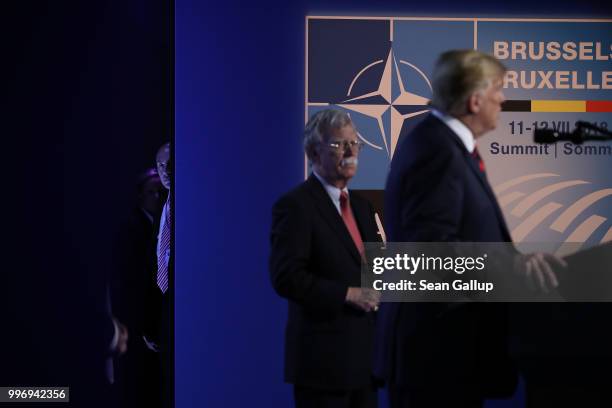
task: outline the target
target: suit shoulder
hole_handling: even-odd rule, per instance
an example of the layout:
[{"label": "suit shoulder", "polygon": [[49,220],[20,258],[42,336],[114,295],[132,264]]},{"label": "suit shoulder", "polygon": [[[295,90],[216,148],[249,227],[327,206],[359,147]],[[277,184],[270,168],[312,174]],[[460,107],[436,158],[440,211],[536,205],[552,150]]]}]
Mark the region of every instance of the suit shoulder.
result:
[{"label": "suit shoulder", "polygon": [[410,132],[405,137],[395,154],[391,166],[392,171],[397,166],[402,167],[416,163],[435,161],[448,161],[457,157],[461,153],[460,149],[457,145],[456,137],[452,131],[443,123],[435,117],[428,117],[421,122]]},{"label": "suit shoulder", "polygon": [[301,183],[279,197],[274,203],[273,208],[292,207],[305,203],[309,198],[308,188],[305,181]]},{"label": "suit shoulder", "polygon": [[432,116],[421,122],[411,133],[415,142],[422,146],[426,146],[428,145],[440,149],[448,149],[454,147],[455,142],[454,138],[456,137],[451,129],[438,119]]}]

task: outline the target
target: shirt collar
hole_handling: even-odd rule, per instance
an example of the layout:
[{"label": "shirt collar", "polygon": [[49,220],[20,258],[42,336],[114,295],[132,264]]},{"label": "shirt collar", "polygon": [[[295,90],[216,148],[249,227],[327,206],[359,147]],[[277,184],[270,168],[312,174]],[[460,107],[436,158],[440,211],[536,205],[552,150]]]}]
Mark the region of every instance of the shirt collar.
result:
[{"label": "shirt collar", "polygon": [[474,138],[473,134],[469,128],[463,123],[458,119],[454,117],[440,112],[434,109],[431,113],[440,120],[450,128],[460,139],[468,151],[469,153],[473,153],[476,146],[476,142]]},{"label": "shirt collar", "polygon": [[349,188],[345,187],[342,189],[340,189],[330,184],[321,176],[315,171],[313,169],[313,173],[321,183],[327,192],[334,202],[339,202],[340,200],[340,196],[342,191],[346,192],[348,195],[348,189]]}]

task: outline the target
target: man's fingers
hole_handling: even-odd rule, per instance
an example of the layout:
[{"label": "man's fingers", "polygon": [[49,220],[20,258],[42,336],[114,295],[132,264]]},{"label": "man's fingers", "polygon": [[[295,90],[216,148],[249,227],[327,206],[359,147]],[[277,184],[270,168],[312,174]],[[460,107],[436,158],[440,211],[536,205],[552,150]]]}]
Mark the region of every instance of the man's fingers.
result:
[{"label": "man's fingers", "polygon": [[542,268],[542,270],[548,281],[551,284],[552,288],[556,288],[559,284],[556,275],[552,269],[545,256],[542,256],[540,260],[540,264]]},{"label": "man's fingers", "polygon": [[532,260],[529,257],[525,263],[525,278],[527,285],[530,290],[535,291],[536,288],[535,283],[533,279],[533,269],[531,264]]},{"label": "man's fingers", "polygon": [[363,300],[369,303],[375,304],[379,302],[380,297],[380,293],[379,292],[372,289],[362,289],[362,296]]},{"label": "man's fingers", "polygon": [[373,290],[372,291],[372,309],[373,311],[377,311],[379,306],[381,297],[381,293],[379,291]]},{"label": "man's fingers", "polygon": [[361,305],[362,310],[367,311],[365,312],[376,311],[378,308],[378,303],[380,302],[373,300],[368,300]]},{"label": "man's fingers", "polygon": [[373,307],[369,302],[365,302],[359,305],[360,309],[361,309],[366,312],[370,312],[372,309]]},{"label": "man's fingers", "polygon": [[[368,312],[377,310],[380,301],[381,293],[373,289],[367,288],[349,288],[349,302],[359,309]],[[353,295],[355,295],[353,300]]]},{"label": "man's fingers", "polygon": [[548,263],[563,268],[567,268],[568,266],[567,262],[563,259],[552,254],[544,253],[544,257]]},{"label": "man's fingers", "polygon": [[121,325],[120,328],[121,333],[125,338],[127,341],[129,333],[127,326],[123,325]]},{"label": "man's fingers", "polygon": [[533,271],[540,289],[546,293],[548,292],[548,289],[542,268],[542,264],[540,260],[540,255],[537,254],[532,257],[532,261]]},{"label": "man's fingers", "polygon": [[554,288],[558,287],[559,284],[556,275],[547,260],[555,257],[551,255],[550,257],[546,254],[542,253],[538,253],[533,256],[534,266],[537,270],[539,284],[541,289],[547,294],[549,290],[549,287]]},{"label": "man's fingers", "polygon": [[546,282],[545,273],[540,269],[538,269],[538,270],[535,274],[537,277],[539,287],[544,293],[548,293],[550,291]]}]

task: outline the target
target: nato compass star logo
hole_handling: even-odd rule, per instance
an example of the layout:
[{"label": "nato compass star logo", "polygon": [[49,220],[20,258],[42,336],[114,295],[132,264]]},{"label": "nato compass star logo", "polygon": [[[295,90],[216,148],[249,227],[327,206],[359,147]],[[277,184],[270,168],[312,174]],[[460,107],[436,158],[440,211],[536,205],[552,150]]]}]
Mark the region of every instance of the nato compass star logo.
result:
[{"label": "nato compass star logo", "polygon": [[[430,81],[422,70],[415,65],[394,55],[393,48],[390,48],[386,60],[381,59],[371,62],[354,75],[351,82],[347,85],[345,98],[339,101],[309,104],[312,105],[334,105],[344,109],[351,113],[357,113],[365,116],[375,121],[379,134],[366,137],[360,131],[359,136],[366,145],[378,150],[384,151],[388,159],[392,158],[405,122],[407,120],[426,113],[430,110],[428,106],[429,98],[411,91],[411,83],[419,80],[421,89],[432,90]],[[384,67],[376,88],[362,92],[358,92],[360,82],[363,78],[367,77],[371,70],[378,68],[382,63]],[[404,79],[409,76],[410,80]]]}]

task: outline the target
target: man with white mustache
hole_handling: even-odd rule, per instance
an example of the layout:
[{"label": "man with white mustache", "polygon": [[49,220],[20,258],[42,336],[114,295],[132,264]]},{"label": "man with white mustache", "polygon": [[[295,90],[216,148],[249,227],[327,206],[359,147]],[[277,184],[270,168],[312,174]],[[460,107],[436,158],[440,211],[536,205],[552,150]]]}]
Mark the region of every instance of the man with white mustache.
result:
[{"label": "man with white mustache", "polygon": [[377,405],[375,388],[372,381],[372,360],[374,332],[374,313],[378,307],[380,295],[372,289],[361,288],[360,271],[364,253],[364,242],[379,241],[373,208],[369,202],[347,188],[348,182],[356,173],[362,143],[350,118],[346,113],[338,110],[327,109],[314,114],[307,123],[304,135],[304,149],[312,165],[312,173],[307,180],[278,200],[273,208],[271,239],[270,270],[272,283],[278,294],[289,300],[289,314],[286,329],[285,358],[285,381],[294,385],[295,407],[373,408]]}]

